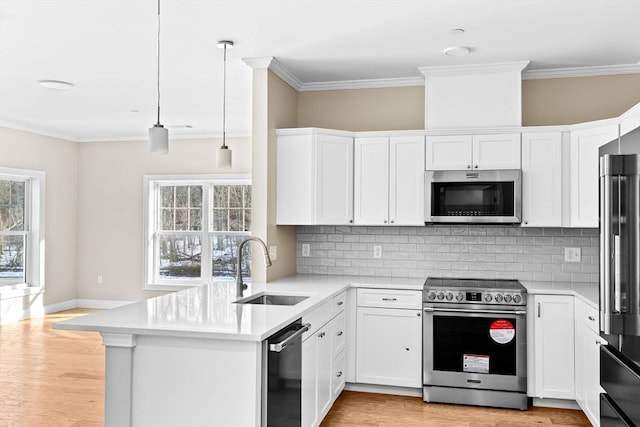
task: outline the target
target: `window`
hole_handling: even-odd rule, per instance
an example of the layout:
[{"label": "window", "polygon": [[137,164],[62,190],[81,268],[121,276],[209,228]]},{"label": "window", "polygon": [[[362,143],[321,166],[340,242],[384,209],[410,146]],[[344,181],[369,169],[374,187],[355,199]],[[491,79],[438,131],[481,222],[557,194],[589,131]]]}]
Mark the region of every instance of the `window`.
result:
[{"label": "window", "polygon": [[[182,286],[209,283],[213,277],[217,280],[235,280],[237,263],[237,248],[239,243],[251,234],[251,187],[248,177],[166,177],[146,176],[145,187],[147,194],[147,217],[146,272],[145,289],[176,289]],[[243,275],[250,276],[250,255],[248,248],[243,261]]]},{"label": "window", "polygon": [[25,289],[29,287],[40,287],[44,285],[43,274],[44,259],[42,255],[44,228],[44,219],[41,214],[44,197],[44,172],[4,168],[0,168],[0,291],[7,290]]}]

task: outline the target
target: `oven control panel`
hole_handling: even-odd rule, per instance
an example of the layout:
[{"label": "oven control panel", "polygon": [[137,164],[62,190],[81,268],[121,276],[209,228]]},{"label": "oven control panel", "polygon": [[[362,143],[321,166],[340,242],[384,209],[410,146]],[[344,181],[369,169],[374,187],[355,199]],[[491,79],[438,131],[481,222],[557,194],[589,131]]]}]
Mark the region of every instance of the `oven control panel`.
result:
[{"label": "oven control panel", "polygon": [[508,290],[487,291],[469,290],[425,289],[424,294],[424,302],[451,303],[466,303],[481,304],[504,305],[526,305],[526,299],[523,292]]}]

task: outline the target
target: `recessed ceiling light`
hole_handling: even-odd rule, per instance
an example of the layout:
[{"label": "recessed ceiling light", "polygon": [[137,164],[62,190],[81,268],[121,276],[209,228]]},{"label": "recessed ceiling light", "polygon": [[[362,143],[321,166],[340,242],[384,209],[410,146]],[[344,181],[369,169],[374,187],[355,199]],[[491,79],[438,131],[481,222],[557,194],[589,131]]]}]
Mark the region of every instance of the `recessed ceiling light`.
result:
[{"label": "recessed ceiling light", "polygon": [[139,110],[135,109],[130,110],[131,113],[139,113]]},{"label": "recessed ceiling light", "polygon": [[467,47],[459,46],[455,46],[457,47],[449,47],[443,50],[443,53],[448,56],[464,56],[469,54],[471,50]]},{"label": "recessed ceiling light", "polygon": [[450,34],[455,35],[460,35],[464,33],[465,31],[465,30],[461,28],[458,28],[450,30]]},{"label": "recessed ceiling light", "polygon": [[59,90],[68,90],[75,86],[74,85],[74,84],[68,82],[55,80],[42,80],[38,82],[40,86],[44,87],[45,88]]}]

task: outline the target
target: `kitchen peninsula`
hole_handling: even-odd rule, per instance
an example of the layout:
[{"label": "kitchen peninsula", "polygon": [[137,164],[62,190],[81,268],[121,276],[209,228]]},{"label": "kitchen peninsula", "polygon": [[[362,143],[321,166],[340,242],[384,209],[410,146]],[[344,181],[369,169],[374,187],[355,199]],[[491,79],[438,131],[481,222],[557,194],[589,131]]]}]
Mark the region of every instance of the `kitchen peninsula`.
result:
[{"label": "kitchen peninsula", "polygon": [[[275,283],[250,285],[243,300],[252,295],[263,293],[309,296],[294,306],[236,304],[235,282],[217,282],[209,286],[196,287],[54,324],[55,329],[101,332],[106,350],[106,367],[105,426],[143,426],[208,425],[251,426],[259,426],[261,417],[261,373],[262,341],[301,317],[305,323],[313,323],[309,335],[323,325],[315,311],[321,311],[356,278],[307,276],[296,276]],[[394,286],[401,288],[421,289],[421,279],[393,279]],[[367,287],[375,287],[377,279],[363,280]]]}]

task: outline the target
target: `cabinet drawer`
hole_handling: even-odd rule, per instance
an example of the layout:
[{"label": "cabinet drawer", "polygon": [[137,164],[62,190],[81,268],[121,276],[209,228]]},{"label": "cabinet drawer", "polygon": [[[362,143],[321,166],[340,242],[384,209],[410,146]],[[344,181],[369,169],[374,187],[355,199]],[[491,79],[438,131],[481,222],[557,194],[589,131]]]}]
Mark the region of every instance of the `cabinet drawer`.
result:
[{"label": "cabinet drawer", "polygon": [[398,308],[413,309],[422,309],[422,291],[404,290],[376,289],[357,289],[357,306],[362,307]]},{"label": "cabinet drawer", "polygon": [[345,291],[333,297],[333,315],[343,312],[346,306],[346,291]]},{"label": "cabinet drawer", "polygon": [[345,368],[345,352],[342,352],[334,359],[331,382],[332,394],[332,399],[335,400],[339,395],[345,386],[345,379],[346,375]]},{"label": "cabinet drawer", "polygon": [[330,300],[325,302],[317,308],[311,312],[303,316],[302,320],[303,324],[310,323],[311,325],[310,329],[302,335],[302,339],[303,341],[308,337],[312,335],[321,327],[328,321],[332,318],[332,300]]},{"label": "cabinet drawer", "polygon": [[598,310],[584,303],[584,324],[590,329],[597,334],[599,334],[599,315]]},{"label": "cabinet drawer", "polygon": [[333,357],[334,357],[344,350],[346,342],[346,326],[345,313],[343,312],[336,317],[333,323],[332,334],[332,353]]}]

